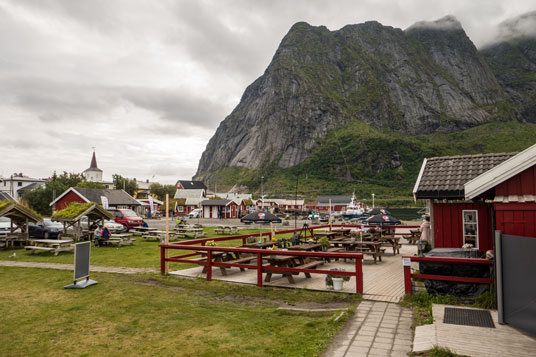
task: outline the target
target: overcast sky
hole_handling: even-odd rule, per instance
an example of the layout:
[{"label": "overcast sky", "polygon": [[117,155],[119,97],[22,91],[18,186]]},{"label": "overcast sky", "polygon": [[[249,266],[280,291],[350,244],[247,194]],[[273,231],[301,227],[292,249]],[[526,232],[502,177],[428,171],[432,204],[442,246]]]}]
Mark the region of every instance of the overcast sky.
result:
[{"label": "overcast sky", "polygon": [[33,177],[49,177],[53,171],[81,172],[89,166],[93,147],[96,148],[98,165],[107,180],[115,173],[140,180],[148,179],[172,184],[178,179],[189,179],[195,174],[200,156],[219,124],[237,104],[246,87],[264,72],[283,37],[294,23],[302,21],[336,30],[346,25],[372,20],[403,29],[418,21],[432,21],[449,14],[458,18],[477,47],[493,38],[498,23],[536,8],[534,1],[454,0],[417,1],[357,0],[352,1],[228,0],[199,1],[131,0],[0,0],[0,131],[2,135],[0,150],[0,175],[6,177],[17,171]]}]

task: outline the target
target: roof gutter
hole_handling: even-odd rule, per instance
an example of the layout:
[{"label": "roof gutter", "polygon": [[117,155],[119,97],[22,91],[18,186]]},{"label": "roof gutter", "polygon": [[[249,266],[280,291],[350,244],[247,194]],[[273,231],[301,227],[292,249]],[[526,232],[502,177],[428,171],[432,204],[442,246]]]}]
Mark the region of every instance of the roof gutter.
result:
[{"label": "roof gutter", "polygon": [[416,193],[420,184],[424,171],[424,170],[426,166],[427,160],[428,159],[424,158],[423,163],[420,170],[419,174],[414,187],[413,192],[414,201],[416,202],[417,198],[416,197]]}]

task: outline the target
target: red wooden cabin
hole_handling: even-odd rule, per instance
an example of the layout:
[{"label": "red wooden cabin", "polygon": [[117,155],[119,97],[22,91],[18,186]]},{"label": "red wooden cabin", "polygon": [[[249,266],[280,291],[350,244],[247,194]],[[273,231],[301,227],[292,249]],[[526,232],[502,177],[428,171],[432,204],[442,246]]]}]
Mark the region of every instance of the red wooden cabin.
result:
[{"label": "red wooden cabin", "polygon": [[493,231],[500,230],[506,234],[536,237],[536,144],[520,153],[506,153],[440,157],[425,159],[414,189],[414,199],[427,199],[431,218],[431,243],[434,248],[459,248],[468,242],[483,252],[493,248]]}]

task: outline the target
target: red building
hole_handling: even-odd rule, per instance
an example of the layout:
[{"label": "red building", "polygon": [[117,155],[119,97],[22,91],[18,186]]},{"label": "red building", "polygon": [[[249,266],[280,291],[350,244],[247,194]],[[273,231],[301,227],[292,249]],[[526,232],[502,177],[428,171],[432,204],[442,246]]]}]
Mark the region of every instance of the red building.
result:
[{"label": "red building", "polygon": [[201,204],[203,211],[203,218],[218,218],[218,213],[219,211],[223,218],[238,218],[238,213],[240,206],[235,202],[231,200],[206,200],[201,202]]},{"label": "red building", "polygon": [[414,189],[414,199],[427,199],[431,218],[431,243],[434,248],[459,248],[466,244],[471,244],[483,252],[493,248],[493,233],[495,229],[500,230],[507,234],[527,236],[536,236],[536,179],[536,145],[520,153],[486,154],[431,158],[424,161]]},{"label": "red building", "polygon": [[74,202],[83,203],[94,202],[110,208],[125,209],[127,208],[136,211],[137,207],[142,205],[126,192],[122,190],[112,189],[100,189],[72,187],[64,192],[49,205],[53,207],[54,211],[62,210]]}]

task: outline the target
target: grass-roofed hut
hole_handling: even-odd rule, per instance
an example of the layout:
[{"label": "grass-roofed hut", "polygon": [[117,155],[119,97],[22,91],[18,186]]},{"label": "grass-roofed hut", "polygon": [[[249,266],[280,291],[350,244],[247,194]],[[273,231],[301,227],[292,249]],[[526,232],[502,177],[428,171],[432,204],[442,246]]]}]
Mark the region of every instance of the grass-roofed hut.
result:
[{"label": "grass-roofed hut", "polygon": [[13,201],[3,200],[5,201],[0,201],[0,217],[5,217],[10,218],[11,222],[10,232],[8,237],[4,238],[3,245],[7,246],[7,239],[11,239],[15,242],[23,244],[29,239],[28,228],[28,223],[31,222],[35,223],[43,220],[42,216],[37,213],[33,210],[18,203]]},{"label": "grass-roofed hut", "polygon": [[98,204],[91,202],[88,203],[73,203],[62,210],[59,211],[54,214],[51,219],[55,221],[63,223],[65,235],[66,234],[72,235],[74,240],[77,241],[82,239],[82,237],[90,237],[90,232],[83,230],[80,224],[82,217],[87,216],[88,218],[88,229],[93,226],[94,223],[100,224],[100,222],[106,219],[113,219],[114,215]]}]

